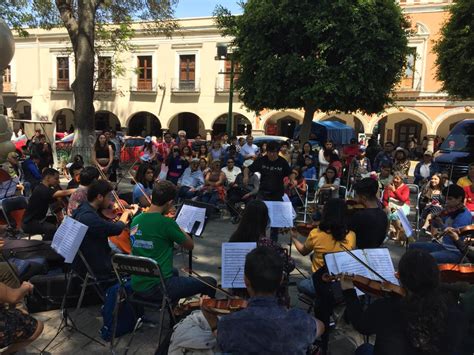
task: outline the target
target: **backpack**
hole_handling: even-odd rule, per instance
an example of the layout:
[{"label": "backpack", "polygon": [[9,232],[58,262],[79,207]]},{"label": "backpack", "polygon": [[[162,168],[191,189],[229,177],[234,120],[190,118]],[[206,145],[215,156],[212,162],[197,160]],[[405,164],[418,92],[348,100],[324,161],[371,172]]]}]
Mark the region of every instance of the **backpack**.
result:
[{"label": "backpack", "polygon": [[102,339],[105,341],[111,341],[112,337],[113,329],[114,311],[118,292],[121,292],[115,334],[115,338],[119,337],[132,332],[135,326],[137,319],[144,315],[143,307],[135,307],[124,297],[123,292],[127,292],[129,295],[132,291],[131,282],[127,281],[122,288],[118,283],[110,287],[106,292],[104,304],[102,308],[103,325],[100,331]]}]

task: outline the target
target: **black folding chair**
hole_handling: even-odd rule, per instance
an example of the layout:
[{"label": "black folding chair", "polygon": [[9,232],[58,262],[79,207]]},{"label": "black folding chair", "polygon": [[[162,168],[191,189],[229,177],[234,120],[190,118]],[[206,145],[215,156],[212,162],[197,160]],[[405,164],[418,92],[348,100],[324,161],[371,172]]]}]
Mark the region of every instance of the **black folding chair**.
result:
[{"label": "black folding chair", "polygon": [[[112,258],[112,265],[117,277],[122,292],[117,292],[117,300],[115,305],[113,327],[111,343],[111,349],[113,352],[116,326],[118,316],[119,304],[121,302],[127,301],[138,306],[158,310],[160,314],[158,337],[158,346],[160,346],[163,328],[165,311],[169,312],[171,325],[176,323],[170,298],[159,266],[155,260],[148,258],[122,254],[115,254]],[[159,279],[161,292],[161,303],[152,302],[140,297],[136,292],[127,293],[125,290],[126,277],[131,275],[153,277]],[[143,322],[143,317],[138,317],[131,337],[126,347],[125,354],[128,352],[134,337],[137,330]],[[122,293],[123,299],[119,300]]]}]

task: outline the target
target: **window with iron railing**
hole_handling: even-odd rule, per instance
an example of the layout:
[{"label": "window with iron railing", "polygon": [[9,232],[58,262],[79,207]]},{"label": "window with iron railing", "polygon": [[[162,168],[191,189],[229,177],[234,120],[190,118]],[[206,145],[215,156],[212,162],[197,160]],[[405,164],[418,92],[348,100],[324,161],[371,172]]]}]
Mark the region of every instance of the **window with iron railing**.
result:
[{"label": "window with iron railing", "polygon": [[137,56],[138,65],[138,69],[137,88],[138,91],[151,91],[153,87],[153,81],[152,77],[153,73],[152,62],[152,56]]}]

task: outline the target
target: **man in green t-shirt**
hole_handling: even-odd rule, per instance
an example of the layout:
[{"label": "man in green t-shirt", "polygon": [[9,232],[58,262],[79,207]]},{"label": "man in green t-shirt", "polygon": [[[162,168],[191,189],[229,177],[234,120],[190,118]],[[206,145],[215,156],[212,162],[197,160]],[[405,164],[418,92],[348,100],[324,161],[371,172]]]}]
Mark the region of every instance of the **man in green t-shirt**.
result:
[{"label": "man in green t-shirt", "polygon": [[[191,251],[194,247],[194,243],[191,237],[181,229],[173,219],[164,216],[173,205],[177,192],[176,186],[168,181],[161,181],[154,186],[152,194],[152,203],[148,211],[134,218],[131,225],[130,232],[132,243],[132,255],[148,257],[154,260],[159,264],[165,284],[172,302],[197,294],[204,294],[211,297],[215,297],[215,290],[196,279],[189,277],[180,277],[178,271],[173,268],[173,244],[177,243],[185,249]],[[141,297],[151,301],[161,299],[160,281],[156,277],[132,276],[132,287],[135,292],[139,293]],[[205,282],[214,286],[218,283],[212,277],[203,277]]]}]

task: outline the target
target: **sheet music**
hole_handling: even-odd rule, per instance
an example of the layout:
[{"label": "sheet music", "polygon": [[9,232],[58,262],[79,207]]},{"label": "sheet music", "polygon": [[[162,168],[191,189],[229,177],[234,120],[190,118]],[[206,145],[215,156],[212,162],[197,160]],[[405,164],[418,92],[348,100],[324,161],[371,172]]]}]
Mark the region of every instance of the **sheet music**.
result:
[{"label": "sheet music", "polygon": [[281,228],[292,227],[294,226],[293,221],[293,208],[291,202],[271,201],[263,201],[267,205],[270,221],[270,226],[276,228]]},{"label": "sheet music", "polygon": [[407,218],[403,212],[401,208],[399,208],[396,213],[397,213],[398,216],[404,230],[405,234],[407,237],[411,237],[413,234],[413,230],[410,223]]},{"label": "sheet music", "polygon": [[72,263],[77,253],[85,235],[89,227],[81,223],[68,216],[66,216],[54,235],[53,240],[51,246],[57,253],[64,257],[66,263]]},{"label": "sheet music", "polygon": [[[399,281],[395,276],[395,271],[389,250],[386,248],[378,248],[376,249],[365,249],[364,252],[369,265],[382,276],[387,280],[398,285],[399,285]],[[372,278],[377,280],[381,280],[375,275],[373,275]]]},{"label": "sheet music", "polygon": [[244,281],[244,268],[246,255],[257,246],[255,242],[251,242],[247,243],[222,243],[222,267],[221,280],[223,288],[246,288]]},{"label": "sheet music", "polygon": [[206,209],[204,208],[187,205],[183,204],[178,215],[176,219],[176,223],[188,233],[192,233],[191,232],[195,223],[195,222],[199,222],[199,226],[194,234],[199,237],[202,234],[205,223],[206,213]]}]

